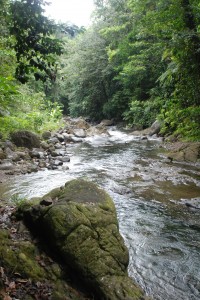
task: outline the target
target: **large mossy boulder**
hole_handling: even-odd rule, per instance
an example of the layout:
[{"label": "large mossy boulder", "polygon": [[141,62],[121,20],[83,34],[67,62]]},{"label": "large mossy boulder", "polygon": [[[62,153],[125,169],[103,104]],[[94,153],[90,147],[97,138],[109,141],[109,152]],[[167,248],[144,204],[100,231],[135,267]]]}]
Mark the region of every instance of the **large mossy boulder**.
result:
[{"label": "large mossy boulder", "polygon": [[14,144],[19,147],[26,147],[30,149],[35,148],[39,148],[40,146],[40,139],[36,134],[29,131],[23,130],[25,131],[18,131],[14,132],[11,134],[11,138]]},{"label": "large mossy boulder", "polygon": [[[119,232],[117,217],[114,203],[107,193],[93,183],[78,179],[66,183],[64,188],[54,190],[39,200],[39,204],[35,205],[25,205],[22,209],[24,218],[27,224],[43,237],[50,248],[56,252],[62,260],[64,265],[71,269],[71,274],[81,280],[95,298],[93,299],[108,299],[112,300],[119,299],[123,300],[134,299],[145,299],[141,290],[127,275],[127,268],[129,260],[128,251]],[[50,200],[52,198],[52,205]]]}]

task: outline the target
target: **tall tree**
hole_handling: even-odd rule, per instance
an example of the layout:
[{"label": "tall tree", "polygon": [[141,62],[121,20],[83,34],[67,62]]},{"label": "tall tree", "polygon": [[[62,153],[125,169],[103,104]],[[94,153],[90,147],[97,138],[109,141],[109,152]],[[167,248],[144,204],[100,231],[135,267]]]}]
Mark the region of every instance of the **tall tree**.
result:
[{"label": "tall tree", "polygon": [[56,61],[56,55],[60,55],[62,51],[61,41],[55,38],[53,34],[56,28],[55,24],[43,15],[44,10],[44,6],[48,2],[41,0],[16,0],[11,2],[12,24],[10,30],[15,37],[16,41],[15,46],[16,56],[18,64],[16,70],[16,78],[23,83],[27,82],[30,74],[33,73],[36,80],[40,80],[45,81],[48,77],[53,82],[55,81],[57,72]]}]

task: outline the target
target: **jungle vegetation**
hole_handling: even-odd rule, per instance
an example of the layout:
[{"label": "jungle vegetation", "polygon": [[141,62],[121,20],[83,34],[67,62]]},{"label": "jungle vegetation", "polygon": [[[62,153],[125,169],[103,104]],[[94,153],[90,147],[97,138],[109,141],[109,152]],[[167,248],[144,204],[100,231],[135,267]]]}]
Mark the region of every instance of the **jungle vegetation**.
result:
[{"label": "jungle vegetation", "polygon": [[177,138],[194,141],[200,140],[200,6],[199,0],[94,0],[95,6],[92,25],[87,29],[67,24],[56,24],[44,16],[45,0],[0,0],[0,12],[1,23],[0,28],[1,35],[0,44],[0,132],[4,136],[15,130],[24,128],[39,132],[48,128],[52,129],[58,126],[63,113],[74,117],[83,116],[95,121],[99,121],[104,118],[113,118],[117,121],[125,121],[127,125],[133,128],[145,128],[149,126],[157,119],[162,123],[162,135],[173,135]]}]

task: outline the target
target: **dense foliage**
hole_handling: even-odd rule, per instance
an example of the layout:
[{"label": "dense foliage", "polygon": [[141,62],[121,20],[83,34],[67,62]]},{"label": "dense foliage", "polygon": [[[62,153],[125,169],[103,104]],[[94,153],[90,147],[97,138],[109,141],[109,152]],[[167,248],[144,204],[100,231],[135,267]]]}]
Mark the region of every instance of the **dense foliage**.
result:
[{"label": "dense foliage", "polygon": [[[19,66],[26,65],[28,61],[27,57],[23,57],[23,53],[18,54],[17,49],[19,42],[15,36],[10,34],[10,27],[12,33],[14,29],[12,9],[15,4],[19,4],[19,1],[10,2],[9,0],[1,0],[0,13],[1,22],[0,27],[1,31],[0,48],[0,133],[6,137],[11,132],[20,129],[29,129],[40,133],[43,130],[56,128],[59,124],[62,113],[61,106],[55,102],[56,103],[51,103],[46,97],[44,93],[44,89],[41,85],[36,87],[32,84],[28,85],[22,85],[19,81],[14,78],[17,73],[17,78],[23,83],[22,77],[28,75],[29,71],[25,74],[19,73]],[[21,48],[25,53],[32,52],[32,58],[35,59],[33,50],[30,45],[26,47],[25,45]],[[30,23],[30,26],[33,30],[34,24]],[[22,1],[21,4],[28,3],[28,1]],[[27,34],[27,30],[23,29],[24,34]],[[17,10],[16,8],[15,15],[16,17]],[[36,68],[34,68],[34,72],[36,72]],[[23,39],[21,42],[25,43]]]},{"label": "dense foliage", "polygon": [[48,18],[43,15],[45,1],[41,0],[16,0],[11,3],[11,12],[12,20],[10,31],[15,37],[15,43],[14,47],[16,52],[17,61],[16,78],[21,82],[25,84],[28,80],[30,72],[34,74],[36,80],[46,81],[48,77],[53,83],[56,79],[57,68],[56,65],[56,55],[60,55],[62,50],[61,41],[52,36],[56,29],[56,26]]},{"label": "dense foliage", "polygon": [[199,112],[200,94],[200,5],[198,0],[158,0],[108,0],[104,1],[96,0],[95,20],[93,26],[80,37],[68,44],[69,49],[65,55],[64,67],[66,79],[63,85],[70,113],[75,116],[82,114],[97,120],[104,117],[108,118],[123,119],[131,126],[140,127],[147,127],[156,119],[160,119],[163,124],[162,133],[171,134],[193,140],[200,140],[200,116]]},{"label": "dense foliage", "polygon": [[[157,118],[162,124],[162,134],[171,135],[191,140],[200,140],[200,5],[198,0],[95,0],[95,11],[93,17],[93,25],[87,30],[66,24],[55,25],[43,15],[45,1],[39,0],[1,0],[0,13],[1,20],[0,61],[0,101],[1,107],[0,111],[2,128],[10,126],[10,131],[16,128],[30,125],[32,129],[41,130],[39,125],[43,120],[42,116],[53,115],[43,112],[56,109],[56,116],[60,115],[61,109],[57,102],[63,106],[64,112],[73,116],[85,116],[97,122],[103,118],[113,118],[117,120],[124,120],[130,126],[137,128],[144,128],[150,126]],[[34,116],[32,122],[27,121],[29,111],[22,116],[20,112],[29,107]],[[29,79],[28,85],[22,87],[14,78],[15,74],[17,79],[24,83]],[[24,120],[17,125],[11,120],[16,118]],[[37,118],[34,109],[42,114]],[[26,105],[26,101],[35,105]]]}]

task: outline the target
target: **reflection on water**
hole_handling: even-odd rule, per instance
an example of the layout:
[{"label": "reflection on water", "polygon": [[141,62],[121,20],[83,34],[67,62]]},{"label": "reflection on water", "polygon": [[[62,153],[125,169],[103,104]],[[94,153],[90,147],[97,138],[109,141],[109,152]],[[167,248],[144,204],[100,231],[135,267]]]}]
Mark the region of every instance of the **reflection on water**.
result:
[{"label": "reflection on water", "polygon": [[86,139],[85,143],[68,147],[71,154],[70,170],[44,171],[28,175],[18,176],[1,188],[0,192],[7,198],[16,193],[29,197],[43,195],[53,188],[63,185],[66,181],[79,177],[84,177],[96,182],[108,191],[114,200],[116,205],[121,232],[129,249],[130,256],[129,273],[145,290],[147,294],[158,300],[200,300],[200,210],[190,209],[184,205],[180,205],[177,201],[189,201],[194,198],[200,202],[199,166],[184,164],[173,164],[166,161],[162,154],[159,141],[143,141],[121,132],[112,131],[110,137],[104,136]]}]

